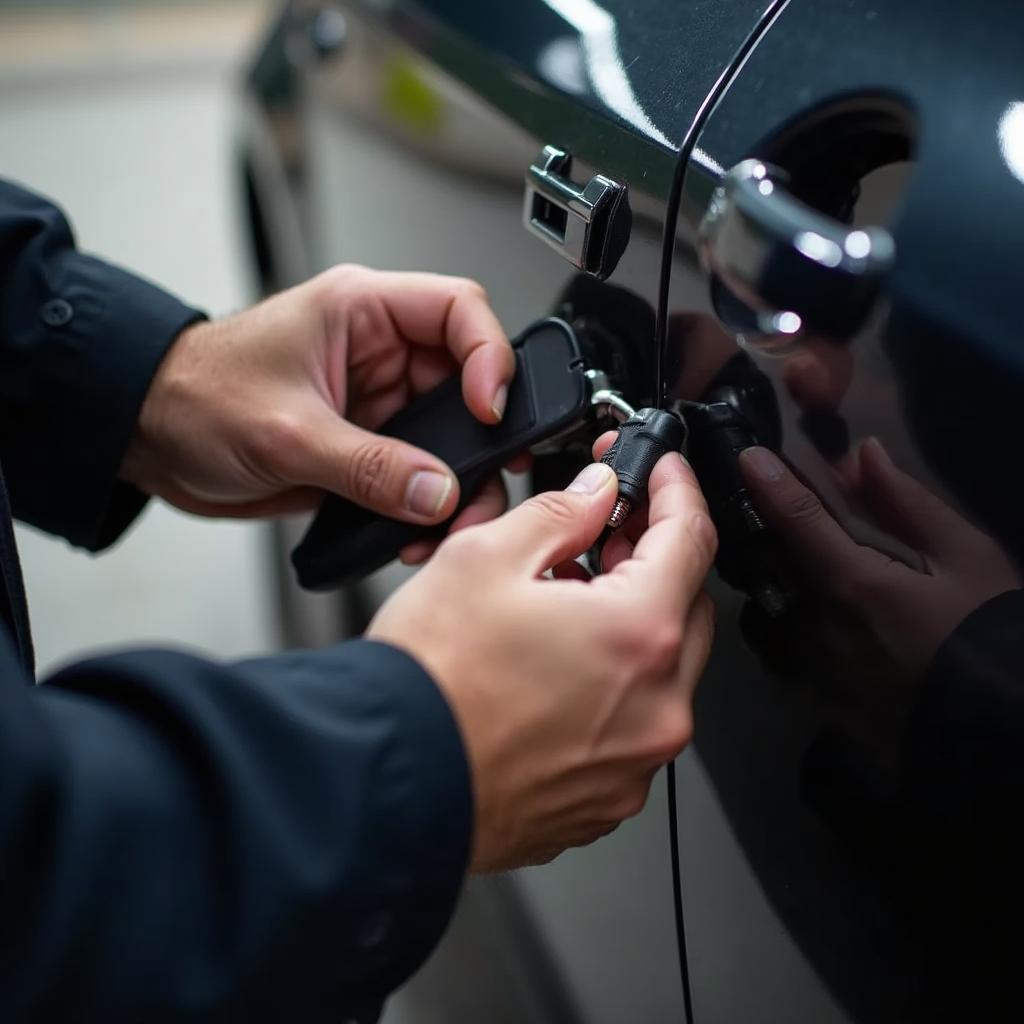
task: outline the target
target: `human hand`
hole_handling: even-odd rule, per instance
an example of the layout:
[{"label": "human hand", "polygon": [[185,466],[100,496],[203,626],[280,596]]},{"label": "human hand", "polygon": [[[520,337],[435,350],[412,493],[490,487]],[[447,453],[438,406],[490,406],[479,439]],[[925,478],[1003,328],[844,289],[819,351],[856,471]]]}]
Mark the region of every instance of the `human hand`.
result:
[{"label": "human hand", "polygon": [[779,458],[765,448],[751,448],[740,455],[740,465],[757,508],[795,553],[806,576],[817,590],[860,618],[902,670],[917,679],[924,671],[941,644],[972,611],[995,596],[1023,585],[1018,570],[994,540],[977,529],[909,475],[896,468],[878,440],[870,439],[857,451],[857,500],[876,525],[914,553],[906,562],[866,544],[858,543],[828,512],[813,491],[804,486]]},{"label": "human hand", "polygon": [[[473,780],[476,809],[472,869],[481,872],[548,861],[566,848],[594,841],[643,808],[654,772],[681,751],[692,734],[692,697],[713,640],[713,606],[701,587],[715,555],[715,533],[693,473],[678,455],[665,455],[656,466],[650,484],[649,527],[609,573],[591,579],[574,560],[599,537],[618,492],[614,472],[600,464],[589,465],[566,491],[538,495],[494,522],[448,537],[428,566],[391,596],[372,622],[367,636],[407,650],[431,673],[448,700],[462,731]],[[555,579],[541,576],[552,568]]]},{"label": "human hand", "polygon": [[[314,508],[329,490],[380,513],[413,523],[434,524],[449,516],[458,502],[458,481],[443,462],[422,450],[372,432],[406,404],[460,368],[466,405],[485,424],[499,421],[515,366],[513,352],[480,287],[472,281],[426,274],[387,273],[341,265],[224,321],[193,325],[175,342],[156,374],[141,412],[137,432],[122,467],[122,478],[196,515],[243,517],[277,515]],[[459,516],[459,525],[490,519],[506,508],[504,489],[496,479]]]}]

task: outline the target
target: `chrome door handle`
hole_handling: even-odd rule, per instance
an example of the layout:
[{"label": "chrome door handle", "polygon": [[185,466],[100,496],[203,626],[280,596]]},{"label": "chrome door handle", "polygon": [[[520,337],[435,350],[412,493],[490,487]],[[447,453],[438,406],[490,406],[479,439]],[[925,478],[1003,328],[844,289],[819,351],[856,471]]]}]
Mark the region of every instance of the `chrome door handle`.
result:
[{"label": "chrome door handle", "polygon": [[878,227],[852,228],[807,206],[785,190],[786,173],[753,158],[732,167],[713,194],[698,233],[702,262],[713,277],[713,296],[718,314],[730,327],[775,335],[806,331],[839,339],[849,338],[863,325],[877,299],[894,258],[895,248],[890,232]]},{"label": "chrome door handle", "polygon": [[595,175],[585,184],[577,184],[570,179],[572,156],[552,146],[546,146],[536,161],[527,170],[524,209],[524,222],[527,229],[547,243],[578,269],[603,280],[613,272],[628,243],[632,220],[626,187],[600,174]]}]

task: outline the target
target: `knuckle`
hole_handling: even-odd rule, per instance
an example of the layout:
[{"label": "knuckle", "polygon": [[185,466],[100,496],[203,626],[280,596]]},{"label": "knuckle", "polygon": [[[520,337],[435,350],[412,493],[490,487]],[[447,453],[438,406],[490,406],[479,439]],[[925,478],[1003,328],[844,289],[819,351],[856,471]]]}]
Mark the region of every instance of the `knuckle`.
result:
[{"label": "knuckle", "polygon": [[790,495],[785,507],[785,515],[799,525],[810,525],[816,523],[824,513],[824,508],[817,496],[811,491],[802,487]]},{"label": "knuckle", "polygon": [[308,432],[302,420],[291,413],[278,411],[266,416],[258,426],[254,434],[253,442],[257,458],[263,464],[273,469],[286,469],[291,466],[308,446]]},{"label": "knuckle", "polygon": [[630,677],[637,674],[637,666],[643,662],[650,652],[649,642],[651,638],[649,620],[635,611],[632,607],[618,613],[606,615],[606,636],[613,653],[615,663],[623,668]]},{"label": "knuckle", "polygon": [[607,822],[602,825],[595,827],[591,836],[587,842],[583,842],[577,845],[583,846],[606,837],[616,831],[623,819]]},{"label": "knuckle", "polygon": [[353,284],[370,272],[363,266],[352,263],[341,263],[333,266],[324,272],[322,276],[323,281],[332,289],[348,290]]},{"label": "knuckle", "polygon": [[526,865],[536,867],[544,866],[554,861],[564,850],[560,847],[553,847],[549,846],[539,848],[526,855],[523,859]]},{"label": "knuckle", "polygon": [[671,705],[660,714],[655,727],[651,730],[647,752],[650,762],[659,766],[672,760],[684,750],[693,737],[693,727],[692,714],[684,702],[676,698]]},{"label": "knuckle", "polygon": [[659,678],[672,674],[677,670],[682,653],[683,641],[683,631],[681,623],[669,622],[649,626],[643,639],[643,652],[646,659],[646,668],[650,673]]},{"label": "knuckle", "polygon": [[593,819],[574,825],[561,834],[549,860],[553,860],[567,850],[586,847],[614,832],[621,825],[622,818],[616,818],[610,805],[606,805],[600,812],[596,813]]},{"label": "knuckle", "polygon": [[471,278],[455,278],[453,284],[457,296],[478,301],[487,301],[487,292],[483,285]]},{"label": "knuckle", "polygon": [[624,613],[610,628],[618,662],[627,669],[633,682],[664,678],[677,671],[683,648],[683,624],[669,620],[653,622],[650,615]]},{"label": "knuckle", "polygon": [[561,525],[575,525],[579,519],[579,513],[573,501],[563,492],[545,492],[530,499],[525,505],[536,514]]},{"label": "knuckle", "polygon": [[490,539],[488,531],[480,526],[464,528],[446,537],[437,554],[446,564],[471,565],[486,563],[494,558],[494,544]]},{"label": "knuckle", "polygon": [[610,809],[613,821],[617,823],[634,817],[641,813],[647,803],[648,789],[647,784],[634,784],[629,787],[614,800]]},{"label": "knuckle", "polygon": [[348,494],[355,501],[362,504],[377,502],[385,496],[391,483],[394,460],[390,445],[374,440],[368,440],[353,450],[349,457],[346,468]]}]

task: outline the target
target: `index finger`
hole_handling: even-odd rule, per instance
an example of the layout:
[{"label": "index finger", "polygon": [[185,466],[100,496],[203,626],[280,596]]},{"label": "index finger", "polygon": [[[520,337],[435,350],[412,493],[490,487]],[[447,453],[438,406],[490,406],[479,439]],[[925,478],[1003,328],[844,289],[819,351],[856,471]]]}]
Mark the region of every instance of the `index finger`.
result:
[{"label": "index finger", "polygon": [[397,330],[409,343],[427,346],[444,345],[462,367],[463,396],[467,406],[480,421],[487,423],[498,422],[504,411],[508,386],[515,372],[515,359],[507,336],[490,305],[485,291],[477,282],[467,279],[424,273],[380,273],[377,286]]},{"label": "index finger", "polygon": [[618,586],[624,581],[639,589],[643,599],[682,617],[701,589],[713,562],[717,548],[717,535],[709,516],[706,502],[690,466],[679,453],[668,453],[659,460],[650,478],[648,528],[638,541],[630,558],[619,563],[604,579]]},{"label": "index finger", "polygon": [[815,492],[803,484],[777,455],[762,446],[745,449],[739,456],[739,465],[752,497],[764,517],[793,550],[807,572],[827,593],[840,594],[848,582],[876,572],[884,572],[892,560],[875,549],[859,544],[832,515]]}]

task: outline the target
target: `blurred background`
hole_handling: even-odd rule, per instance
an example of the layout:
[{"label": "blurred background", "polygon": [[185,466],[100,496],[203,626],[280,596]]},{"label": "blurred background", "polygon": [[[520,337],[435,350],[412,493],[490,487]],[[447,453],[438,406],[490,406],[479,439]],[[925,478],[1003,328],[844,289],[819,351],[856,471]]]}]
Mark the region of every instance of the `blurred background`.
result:
[{"label": "blurred background", "polygon": [[[234,109],[243,63],[250,58],[274,6],[264,0],[0,0],[0,174],[56,199],[72,219],[81,247],[137,271],[215,316],[242,307],[255,297],[240,214],[240,188],[233,153]],[[18,529],[41,675],[66,658],[96,647],[157,642],[191,646],[223,658],[272,649],[280,644],[268,527],[258,524],[202,521],[152,503],[131,532],[112,550],[97,559],[26,527]]]},{"label": "blurred background", "polygon": [[[73,223],[80,247],[142,274],[214,316],[244,307],[259,297],[247,224],[238,135],[243,75],[282,4],[267,0],[0,0],[0,174],[58,201]],[[99,648],[157,644],[189,647],[223,659],[275,650],[284,642],[274,531],[267,524],[200,520],[153,501],[135,526],[112,550],[95,557],[26,526],[17,526],[41,678],[62,662]],[[518,1002],[530,994],[491,943],[498,931],[487,903],[472,882],[445,943],[422,972],[389,1002],[383,1024],[433,1024],[482,1019],[477,1002],[502,996],[489,1024],[532,1019]],[[324,253],[322,264],[356,256],[380,263],[372,223],[357,220],[343,232],[348,251]],[[320,623],[320,643],[342,631],[336,606],[328,596],[301,596],[304,617]],[[357,150],[363,141],[342,133],[339,151]]]}]

